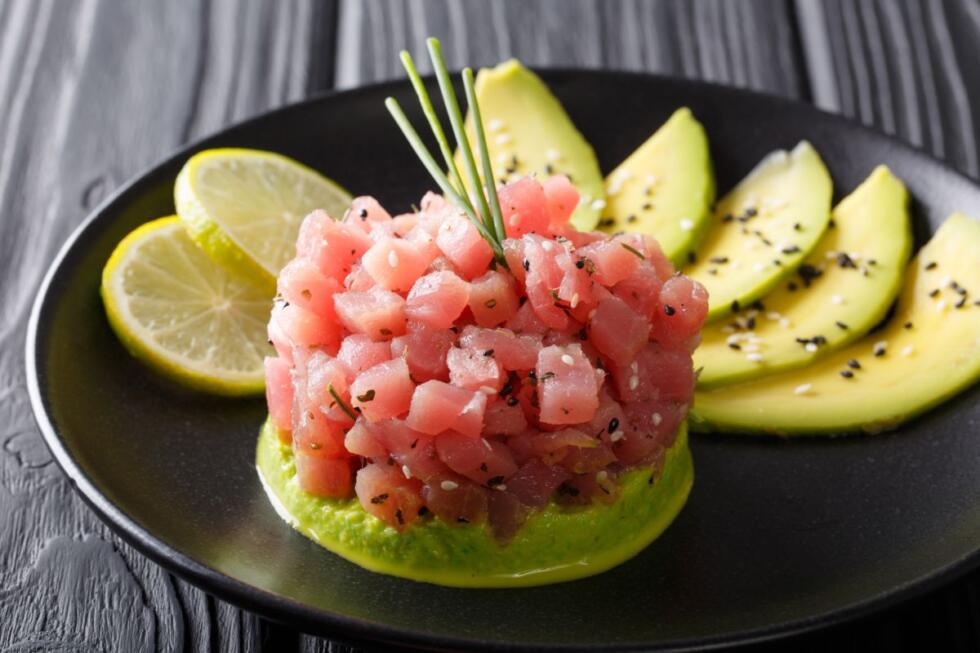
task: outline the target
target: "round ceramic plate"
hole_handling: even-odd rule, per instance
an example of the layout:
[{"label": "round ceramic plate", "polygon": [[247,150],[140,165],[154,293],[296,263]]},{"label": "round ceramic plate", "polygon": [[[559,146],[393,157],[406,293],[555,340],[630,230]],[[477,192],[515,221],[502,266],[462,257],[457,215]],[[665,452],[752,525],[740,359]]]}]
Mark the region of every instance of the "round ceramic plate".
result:
[{"label": "round ceramic plate", "polygon": [[[128,541],[165,567],[222,598],[299,628],[353,642],[382,642],[442,649],[673,649],[766,639],[830,624],[897,601],[949,579],[977,562],[980,534],[980,391],[977,387],[891,434],[838,440],[783,441],[703,436],[692,439],[697,478],[688,505],[664,535],[636,558],[600,576],[558,585],[514,590],[450,589],[369,573],[318,547],[283,524],[265,497],[254,469],[254,445],[265,411],[262,399],[234,401],[204,396],[170,386],[128,356],[107,325],[98,292],[100,272],[116,242],[140,223],[173,212],[172,184],[183,162],[196,150],[222,145],[273,149],[317,168],[356,194],[373,194],[389,208],[406,208],[432,185],[382,105],[389,93],[417,108],[406,83],[394,83],[321,97],[250,120],[187,148],[123,188],[96,211],[64,246],[45,281],[31,318],[27,345],[28,377],[33,407],[42,432],[60,465],[94,509]],[[980,187],[907,145],[802,104],[706,84],[642,75],[563,71],[543,75],[609,171],[681,105],[690,106],[709,134],[720,192],[726,191],[768,151],[809,139],[831,170],[838,199],[850,191],[879,163],[887,163],[912,190],[917,245],[954,209],[980,217]]]}]

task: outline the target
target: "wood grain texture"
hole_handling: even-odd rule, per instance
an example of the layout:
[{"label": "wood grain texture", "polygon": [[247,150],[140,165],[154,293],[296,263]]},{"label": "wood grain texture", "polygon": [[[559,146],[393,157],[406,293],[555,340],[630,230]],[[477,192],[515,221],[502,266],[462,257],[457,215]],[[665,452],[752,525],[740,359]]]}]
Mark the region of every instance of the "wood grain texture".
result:
[{"label": "wood grain texture", "polygon": [[[114,0],[0,0],[0,298],[5,309],[0,313],[0,650],[215,651],[303,651],[309,653],[348,653],[348,647],[272,625],[177,580],[120,542],[78,499],[52,461],[32,422],[25,393],[22,350],[26,315],[44,269],[67,234],[113,189],[181,144],[247,116],[336,86],[348,87],[402,76],[396,52],[407,47],[424,66],[423,39],[430,34],[441,36],[452,67],[488,65],[514,55],[531,65],[646,70],[709,80],[805,99],[877,126],[925,148],[974,176],[978,175],[980,112],[980,5],[974,0],[535,0],[293,0],[286,2],[203,0],[120,2]],[[765,650],[980,650],[980,575],[975,575],[899,607],[835,630],[761,648]]]},{"label": "wood grain texture", "polygon": [[806,60],[813,87],[813,98],[816,105],[851,116],[921,147],[976,178],[979,174],[980,144],[977,131],[980,126],[980,73],[977,44],[980,40],[980,4],[974,1],[948,2],[937,0],[830,0],[823,2],[796,0],[800,32],[806,51]]},{"label": "wood grain texture", "polygon": [[296,99],[332,80],[332,31],[314,31],[315,18],[324,12],[324,2],[240,3],[230,0],[170,3],[89,0],[67,3],[56,0],[0,2],[0,300],[5,309],[0,314],[0,650],[157,651],[255,651],[276,635],[254,616],[219,602],[166,573],[114,537],[82,503],[53,462],[33,424],[26,395],[22,355],[26,317],[40,278],[58,247],[86,213],[118,186],[181,144],[241,118]]}]

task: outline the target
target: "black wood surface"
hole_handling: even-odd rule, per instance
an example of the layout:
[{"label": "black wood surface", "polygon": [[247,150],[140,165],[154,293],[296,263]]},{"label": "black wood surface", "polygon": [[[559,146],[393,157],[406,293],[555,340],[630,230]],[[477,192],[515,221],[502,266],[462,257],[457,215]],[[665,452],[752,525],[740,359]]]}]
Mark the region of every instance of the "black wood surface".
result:
[{"label": "black wood surface", "polygon": [[[929,0],[660,0],[342,0],[238,1],[0,0],[0,369],[0,650],[225,651],[346,651],[346,647],[290,631],[214,599],[167,574],[115,538],[78,499],[52,461],[33,425],[25,393],[22,351],[26,316],[40,278],[59,245],[92,207],[116,187],[176,147],[231,122],[335,86],[344,88],[400,76],[396,54],[404,47],[419,55],[425,35],[441,35],[452,66],[490,64],[513,55],[532,65],[646,70],[707,79],[806,100],[874,125],[922,147],[975,177],[980,174],[977,132],[980,121],[980,2]],[[980,573],[910,603],[843,627],[764,648],[768,650],[980,650]]]}]

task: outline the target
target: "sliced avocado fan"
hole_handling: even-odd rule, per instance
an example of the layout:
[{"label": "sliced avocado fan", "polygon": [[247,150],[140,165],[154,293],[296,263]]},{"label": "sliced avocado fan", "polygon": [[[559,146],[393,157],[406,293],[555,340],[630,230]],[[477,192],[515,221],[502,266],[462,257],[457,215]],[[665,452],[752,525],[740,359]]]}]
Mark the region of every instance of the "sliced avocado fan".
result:
[{"label": "sliced avocado fan", "polygon": [[949,217],[908,268],[906,284],[894,315],[885,328],[806,367],[708,391],[697,391],[691,419],[692,430],[787,435],[875,432],[890,429],[962,391],[980,378],[980,221],[959,213]]},{"label": "sliced avocado fan", "polygon": [[717,319],[764,296],[800,265],[819,240],[829,222],[832,187],[830,176],[818,154],[808,142],[802,141],[790,152],[779,150],[768,155],[731,191],[718,204],[704,241],[697,253],[697,261],[685,269],[685,273],[702,283],[709,292],[709,320]]},{"label": "sliced avocado fan", "polygon": [[677,265],[686,262],[708,226],[715,194],[714,179],[707,137],[703,128],[687,107],[676,111],[662,126],[605,178],[606,208],[599,226],[606,231],[636,231],[653,235],[658,241],[664,253]]},{"label": "sliced avocado fan", "polygon": [[[603,180],[594,151],[572,122],[562,105],[540,78],[513,58],[491,69],[481,69],[476,77],[475,89],[486,131],[488,148],[498,182],[503,183],[517,176],[536,174],[541,178],[560,173],[568,176],[583,197],[570,221],[579,230],[594,230],[605,205]],[[473,143],[472,116],[467,115],[467,131]],[[456,160],[462,173],[462,159],[457,151]]]},{"label": "sliced avocado fan", "polygon": [[753,305],[743,308],[740,313],[706,326],[702,332],[702,341],[694,355],[695,367],[703,367],[697,386],[705,389],[802,366],[861,337],[883,318],[900,290],[912,243],[907,194],[904,184],[884,166],[878,166],[869,177],[833,210],[833,224],[794,275]]}]

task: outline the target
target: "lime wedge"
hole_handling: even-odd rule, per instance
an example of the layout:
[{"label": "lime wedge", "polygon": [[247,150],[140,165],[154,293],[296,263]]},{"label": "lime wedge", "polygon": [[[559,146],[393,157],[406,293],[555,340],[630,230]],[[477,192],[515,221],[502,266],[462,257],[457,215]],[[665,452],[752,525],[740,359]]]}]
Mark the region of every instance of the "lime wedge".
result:
[{"label": "lime wedge", "polygon": [[258,150],[227,148],[202,151],[189,159],[178,176],[175,186],[175,201],[177,212],[191,236],[206,253],[221,264],[272,289],[279,270],[295,256],[295,242],[302,219],[314,209],[321,209],[339,219],[350,205],[351,197],[343,188],[311,169],[285,156]]},{"label": "lime wedge", "polygon": [[161,373],[180,383],[197,389],[225,395],[259,394],[264,388],[263,358],[273,350],[266,343],[266,328],[270,307],[270,297],[265,289],[214,263],[192,240],[177,217],[167,217],[150,222],[133,231],[118,244],[103,270],[101,292],[110,324],[122,342],[133,355]]}]

